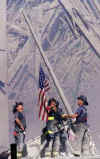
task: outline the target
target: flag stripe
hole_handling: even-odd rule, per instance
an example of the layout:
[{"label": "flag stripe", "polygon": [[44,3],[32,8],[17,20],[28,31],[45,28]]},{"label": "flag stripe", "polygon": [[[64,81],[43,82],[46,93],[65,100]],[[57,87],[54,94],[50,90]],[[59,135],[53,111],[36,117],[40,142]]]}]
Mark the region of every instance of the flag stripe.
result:
[{"label": "flag stripe", "polygon": [[44,92],[45,91],[41,91],[40,98],[40,103],[39,101],[40,105],[40,109],[39,116],[40,117],[42,110],[43,104]]},{"label": "flag stripe", "polygon": [[[43,117],[42,115],[42,120],[44,120],[46,114],[47,114],[44,108]],[[46,108],[46,99],[44,99],[44,103],[43,103]]]},{"label": "flag stripe", "polygon": [[43,67],[40,67],[39,78],[39,97],[38,101],[39,107],[39,116],[40,120],[47,121],[48,117],[47,112],[45,109],[47,106],[47,93],[50,88],[49,85],[49,80],[47,79],[46,78],[45,74],[42,68]]}]

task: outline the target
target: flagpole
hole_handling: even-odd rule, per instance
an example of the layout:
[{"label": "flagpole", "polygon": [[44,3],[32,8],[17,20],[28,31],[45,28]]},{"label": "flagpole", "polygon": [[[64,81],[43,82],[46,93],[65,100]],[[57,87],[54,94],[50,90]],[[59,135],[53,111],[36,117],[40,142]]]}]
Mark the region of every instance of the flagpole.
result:
[{"label": "flagpole", "polygon": [[27,16],[23,10],[22,9],[22,13],[27,24],[29,28],[31,34],[34,40],[35,41],[41,55],[45,64],[46,64],[48,70],[50,74],[55,85],[57,90],[58,90],[59,94],[59,95],[61,98],[64,105],[65,109],[66,110],[68,114],[72,114],[72,110],[71,107],[68,102],[65,96],[61,87],[60,86],[59,82],[56,77],[50,64],[45,54],[44,53],[43,48],[42,50],[41,44],[40,44],[38,39],[37,36],[36,36],[31,24]]}]

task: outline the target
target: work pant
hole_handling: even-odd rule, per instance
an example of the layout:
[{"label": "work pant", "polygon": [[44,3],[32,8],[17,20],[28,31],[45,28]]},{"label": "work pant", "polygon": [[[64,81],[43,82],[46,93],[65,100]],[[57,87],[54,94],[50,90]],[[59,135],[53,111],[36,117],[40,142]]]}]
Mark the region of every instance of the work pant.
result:
[{"label": "work pant", "polygon": [[82,146],[82,153],[85,155],[90,155],[88,154],[92,155],[95,155],[96,153],[96,147],[94,142],[93,141],[91,134],[89,130],[87,130],[84,135]]},{"label": "work pant", "polygon": [[17,135],[15,137],[15,142],[17,145],[17,151],[19,152],[23,152],[23,151],[25,144],[25,134],[22,132],[21,132],[17,133]]},{"label": "work pant", "polygon": [[66,152],[66,139],[67,141],[66,135],[63,129],[62,132],[61,130],[59,134],[60,140],[60,152]]},{"label": "work pant", "polygon": [[44,148],[44,152],[52,152],[50,153],[59,152],[57,153],[62,152],[66,152],[66,137],[64,131],[60,131],[60,132],[54,134],[51,138],[47,139],[47,142]]},{"label": "work pant", "polygon": [[74,124],[74,133],[75,135],[74,140],[70,140],[70,144],[72,148],[73,153],[80,155],[82,152],[87,151],[88,147],[89,140],[88,142],[89,139],[87,134],[88,132],[87,126],[85,124],[81,123],[77,124]]}]

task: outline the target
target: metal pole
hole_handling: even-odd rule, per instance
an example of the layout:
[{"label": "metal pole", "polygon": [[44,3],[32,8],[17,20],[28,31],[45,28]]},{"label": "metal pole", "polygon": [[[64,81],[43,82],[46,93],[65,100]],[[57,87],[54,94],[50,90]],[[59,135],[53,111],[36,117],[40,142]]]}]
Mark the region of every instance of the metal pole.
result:
[{"label": "metal pole", "polygon": [[41,55],[47,67],[48,71],[49,71],[53,81],[56,87],[56,88],[58,91],[64,105],[65,109],[66,110],[68,114],[72,114],[72,110],[71,107],[68,102],[64,95],[62,88],[61,88],[59,83],[55,75],[49,62],[45,54],[44,53],[43,48],[42,50],[41,44],[40,44],[38,39],[37,36],[36,36],[31,24],[24,11],[22,9],[22,13],[27,24],[29,28],[30,32],[32,36],[35,41]]}]

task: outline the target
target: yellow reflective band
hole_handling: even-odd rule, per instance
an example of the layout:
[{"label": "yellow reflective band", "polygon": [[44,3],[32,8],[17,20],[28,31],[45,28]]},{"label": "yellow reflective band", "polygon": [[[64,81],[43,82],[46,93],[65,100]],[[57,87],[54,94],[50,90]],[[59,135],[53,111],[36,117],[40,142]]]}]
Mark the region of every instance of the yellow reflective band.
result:
[{"label": "yellow reflective band", "polygon": [[51,152],[45,152],[45,156],[49,157],[50,155],[51,157]]},{"label": "yellow reflective band", "polygon": [[17,152],[17,157],[22,157],[22,152]]},{"label": "yellow reflective band", "polygon": [[48,129],[48,134],[53,134],[53,131],[49,130]]},{"label": "yellow reflective band", "polygon": [[54,117],[52,116],[47,118],[49,119],[47,120],[54,120]]},{"label": "yellow reflective band", "polygon": [[53,152],[53,156],[57,156],[59,153],[60,152]]}]

